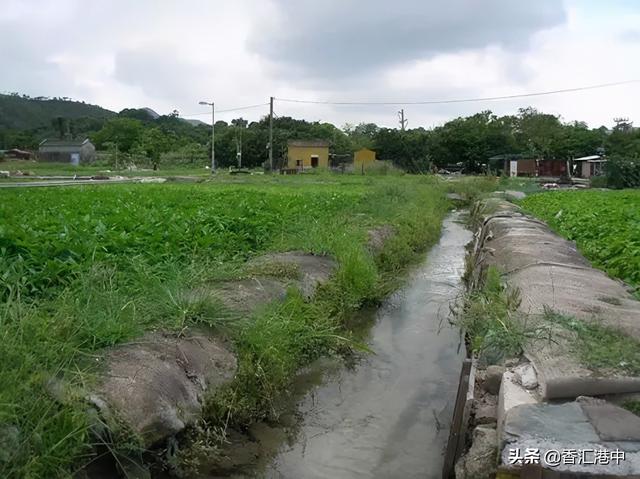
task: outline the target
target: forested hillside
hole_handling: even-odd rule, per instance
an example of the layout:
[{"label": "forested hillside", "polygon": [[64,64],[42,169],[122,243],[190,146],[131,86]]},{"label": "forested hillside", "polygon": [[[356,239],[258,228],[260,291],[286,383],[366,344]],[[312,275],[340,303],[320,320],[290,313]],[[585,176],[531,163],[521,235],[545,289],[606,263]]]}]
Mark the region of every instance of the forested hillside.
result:
[{"label": "forested hillside", "polygon": [[116,113],[103,108],[99,106],[64,98],[29,97],[25,95],[12,94],[8,95],[0,94],[0,149],[13,147],[32,148],[42,139],[49,136],[59,136],[62,129],[62,134],[77,135],[99,130],[107,119],[114,117]]},{"label": "forested hillside", "polygon": [[0,129],[30,130],[51,127],[51,122],[59,117],[76,120],[81,119],[107,119],[113,117],[116,113],[95,105],[63,98],[53,98],[20,96],[16,94],[6,95],[0,93]]}]

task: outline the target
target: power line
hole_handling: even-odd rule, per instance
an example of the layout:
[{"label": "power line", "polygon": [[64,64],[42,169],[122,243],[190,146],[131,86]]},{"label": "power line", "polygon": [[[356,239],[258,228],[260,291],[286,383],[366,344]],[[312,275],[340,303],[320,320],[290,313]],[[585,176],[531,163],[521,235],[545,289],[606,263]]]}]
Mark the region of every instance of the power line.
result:
[{"label": "power line", "polygon": [[221,110],[217,110],[218,113],[237,111],[255,108],[261,107],[269,105],[269,101],[265,103],[251,105],[240,107],[233,108]]},{"label": "power line", "polygon": [[277,98],[275,99],[282,102],[312,104],[339,105],[420,105],[443,104],[504,100],[509,99],[532,97],[573,92],[605,88],[640,82],[640,80],[628,80],[623,81],[599,84],[587,86],[562,89],[547,91],[508,95],[459,99],[436,100],[416,101],[398,101],[394,102],[386,101],[325,101]]},{"label": "power line", "polygon": [[[232,108],[220,110],[215,110],[215,113],[224,113],[229,112],[238,111],[267,106],[269,105],[269,102],[264,103],[239,107]],[[183,117],[200,116],[209,115],[208,111],[207,113],[198,113],[179,115]]]}]

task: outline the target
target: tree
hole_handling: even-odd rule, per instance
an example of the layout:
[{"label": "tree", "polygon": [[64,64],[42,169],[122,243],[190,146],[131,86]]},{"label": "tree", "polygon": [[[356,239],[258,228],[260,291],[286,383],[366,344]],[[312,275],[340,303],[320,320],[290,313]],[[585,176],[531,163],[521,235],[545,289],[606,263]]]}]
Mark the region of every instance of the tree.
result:
[{"label": "tree", "polygon": [[599,149],[603,147],[607,136],[600,129],[589,129],[587,125],[583,122],[575,122],[570,124],[564,125],[562,143],[558,144],[557,151],[559,158],[574,158],[591,155],[595,154]]},{"label": "tree", "polygon": [[154,127],[152,128],[145,129],[139,140],[137,151],[145,151],[146,157],[150,159],[154,170],[159,169],[161,154],[169,150],[170,143],[160,128]]},{"label": "tree", "polygon": [[543,159],[552,159],[558,157],[561,150],[560,146],[562,135],[562,124],[558,116],[541,113],[534,108],[529,107],[520,109],[515,121],[515,132],[516,140],[520,146],[524,151],[532,156]]},{"label": "tree", "polygon": [[429,171],[431,166],[432,161],[429,148],[429,132],[421,128],[403,131],[395,129],[381,128],[376,133],[373,140],[373,146],[377,153],[378,159],[391,161],[398,166],[410,172],[419,173],[425,173]]},{"label": "tree", "polygon": [[355,126],[348,124],[343,125],[343,130],[351,141],[355,150],[363,148],[372,148],[374,144],[374,140],[380,129],[375,123],[361,123]]},{"label": "tree", "polygon": [[242,167],[242,160],[243,140],[244,132],[248,126],[248,122],[242,118],[231,120],[231,124],[234,128],[234,139],[236,150],[236,156],[238,164],[237,167]]},{"label": "tree", "polygon": [[495,155],[516,152],[517,148],[516,141],[513,133],[514,127],[514,117],[498,117],[490,111],[484,111],[468,117],[460,117],[434,129],[429,140],[430,148],[435,164],[440,167],[444,167],[462,162],[466,172],[481,172],[487,163],[489,158]]},{"label": "tree", "polygon": [[60,139],[63,139],[65,136],[67,128],[67,122],[68,120],[63,117],[58,116],[52,120],[52,125],[56,131]]},{"label": "tree", "polygon": [[612,155],[626,157],[632,157],[640,154],[640,129],[634,129],[628,121],[624,121],[620,119],[615,119],[616,124],[611,132],[605,139],[605,148],[608,155]]},{"label": "tree", "polygon": [[193,165],[199,160],[204,160],[208,157],[207,153],[206,146],[193,142],[182,147],[180,151],[181,151],[182,155],[189,163]]},{"label": "tree", "polygon": [[120,151],[129,152],[132,147],[135,143],[139,142],[144,130],[142,121],[130,118],[114,118],[107,121],[104,125],[101,130],[96,133],[92,136],[92,140],[98,149],[103,148],[106,142],[110,142],[117,143]]}]

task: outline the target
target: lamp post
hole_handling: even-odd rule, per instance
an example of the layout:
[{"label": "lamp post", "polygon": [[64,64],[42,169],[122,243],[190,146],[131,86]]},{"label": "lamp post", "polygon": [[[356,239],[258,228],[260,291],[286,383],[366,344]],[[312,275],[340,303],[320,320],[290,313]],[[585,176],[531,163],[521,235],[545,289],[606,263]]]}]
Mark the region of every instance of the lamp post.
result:
[{"label": "lamp post", "polygon": [[204,105],[211,106],[212,110],[212,129],[211,142],[212,140],[211,152],[212,156],[211,161],[211,175],[215,174],[215,156],[214,141],[215,119],[215,115],[214,102],[210,102],[200,101],[199,104]]}]

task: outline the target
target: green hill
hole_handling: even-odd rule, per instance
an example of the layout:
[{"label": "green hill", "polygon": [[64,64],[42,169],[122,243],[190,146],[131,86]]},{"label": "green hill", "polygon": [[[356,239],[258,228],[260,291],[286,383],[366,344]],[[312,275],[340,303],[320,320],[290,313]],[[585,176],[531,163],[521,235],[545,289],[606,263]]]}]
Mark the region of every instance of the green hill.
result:
[{"label": "green hill", "polygon": [[53,120],[60,117],[73,120],[85,119],[104,120],[116,116],[116,113],[98,106],[68,99],[55,98],[51,99],[41,97],[33,98],[25,96],[0,94],[0,129],[23,130],[30,130],[51,129]]}]

